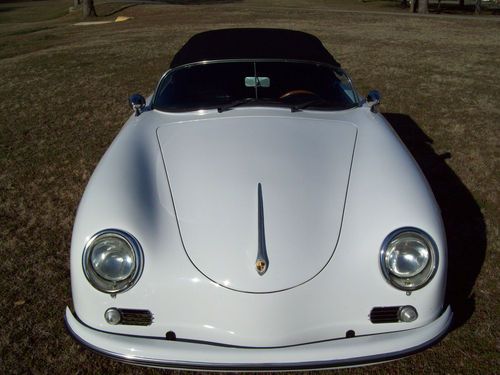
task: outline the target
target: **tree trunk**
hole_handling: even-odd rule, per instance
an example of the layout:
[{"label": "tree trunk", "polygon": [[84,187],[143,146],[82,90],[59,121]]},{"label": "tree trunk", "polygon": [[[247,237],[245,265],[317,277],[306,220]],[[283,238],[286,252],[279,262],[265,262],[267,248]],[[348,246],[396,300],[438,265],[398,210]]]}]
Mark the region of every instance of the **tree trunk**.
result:
[{"label": "tree trunk", "polygon": [[83,16],[84,18],[91,17],[95,17],[97,16],[94,5],[94,0],[83,0]]},{"label": "tree trunk", "polygon": [[418,0],[411,0],[410,9],[409,8],[410,13],[415,13],[416,9],[416,6],[418,2]]},{"label": "tree trunk", "polygon": [[464,8],[465,4],[465,0],[460,0],[459,2],[459,6],[462,8]]},{"label": "tree trunk", "polygon": [[475,14],[478,15],[480,14],[481,10],[481,0],[476,0],[475,5]]},{"label": "tree trunk", "polygon": [[421,13],[428,13],[428,0],[419,0],[418,8],[418,12]]},{"label": "tree trunk", "polygon": [[79,5],[81,4],[81,0],[73,0],[73,4],[74,8],[75,8]]}]

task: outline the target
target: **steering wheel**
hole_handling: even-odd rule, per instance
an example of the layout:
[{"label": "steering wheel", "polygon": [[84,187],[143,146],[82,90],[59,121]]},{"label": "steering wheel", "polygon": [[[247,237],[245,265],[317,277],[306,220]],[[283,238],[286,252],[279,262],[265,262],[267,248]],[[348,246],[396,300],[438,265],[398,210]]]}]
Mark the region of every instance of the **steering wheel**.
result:
[{"label": "steering wheel", "polygon": [[309,95],[318,97],[320,96],[316,93],[308,90],[301,89],[297,89],[295,90],[291,90],[285,93],[278,98],[281,99],[285,99],[295,95]]}]

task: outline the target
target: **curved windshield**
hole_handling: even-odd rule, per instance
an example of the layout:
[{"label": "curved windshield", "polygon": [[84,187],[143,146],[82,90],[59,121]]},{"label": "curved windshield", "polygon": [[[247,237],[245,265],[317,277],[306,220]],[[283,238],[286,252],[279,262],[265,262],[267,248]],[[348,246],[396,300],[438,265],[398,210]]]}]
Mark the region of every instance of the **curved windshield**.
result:
[{"label": "curved windshield", "polygon": [[351,108],[358,105],[358,98],[347,75],[340,69],[325,65],[305,62],[267,61],[263,62],[217,62],[192,65],[173,70],[162,78],[154,97],[152,108],[169,112],[178,112],[217,108],[221,112],[239,106],[284,106],[296,110],[310,109],[323,110],[339,110]]}]

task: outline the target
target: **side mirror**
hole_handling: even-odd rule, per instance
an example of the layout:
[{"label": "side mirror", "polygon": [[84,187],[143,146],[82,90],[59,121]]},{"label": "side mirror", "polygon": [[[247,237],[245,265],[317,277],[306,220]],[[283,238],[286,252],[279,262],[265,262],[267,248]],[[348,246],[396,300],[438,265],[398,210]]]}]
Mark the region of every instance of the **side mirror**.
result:
[{"label": "side mirror", "polygon": [[375,113],[376,112],[378,112],[378,107],[380,103],[381,99],[381,95],[379,91],[377,90],[371,90],[368,94],[366,99],[367,101],[367,103],[371,105],[371,111]]},{"label": "side mirror", "polygon": [[129,98],[129,104],[134,112],[135,112],[135,116],[139,116],[142,112],[145,107],[146,103],[145,98],[141,95],[137,93],[133,93]]}]

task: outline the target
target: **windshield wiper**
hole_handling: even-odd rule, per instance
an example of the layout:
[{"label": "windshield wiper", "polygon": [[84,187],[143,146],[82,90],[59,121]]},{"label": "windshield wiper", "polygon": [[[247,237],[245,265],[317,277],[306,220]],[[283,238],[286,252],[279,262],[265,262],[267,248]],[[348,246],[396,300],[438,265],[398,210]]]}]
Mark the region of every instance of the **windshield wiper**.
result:
[{"label": "windshield wiper", "polygon": [[237,106],[255,101],[258,100],[255,98],[246,98],[242,99],[239,99],[222,105],[217,108],[218,112],[221,113],[225,111],[229,110]]},{"label": "windshield wiper", "polygon": [[317,98],[312,100],[301,103],[294,105],[291,106],[291,112],[297,112],[302,110],[310,106],[315,105],[321,104],[328,103],[328,101],[324,99],[320,98]]}]

